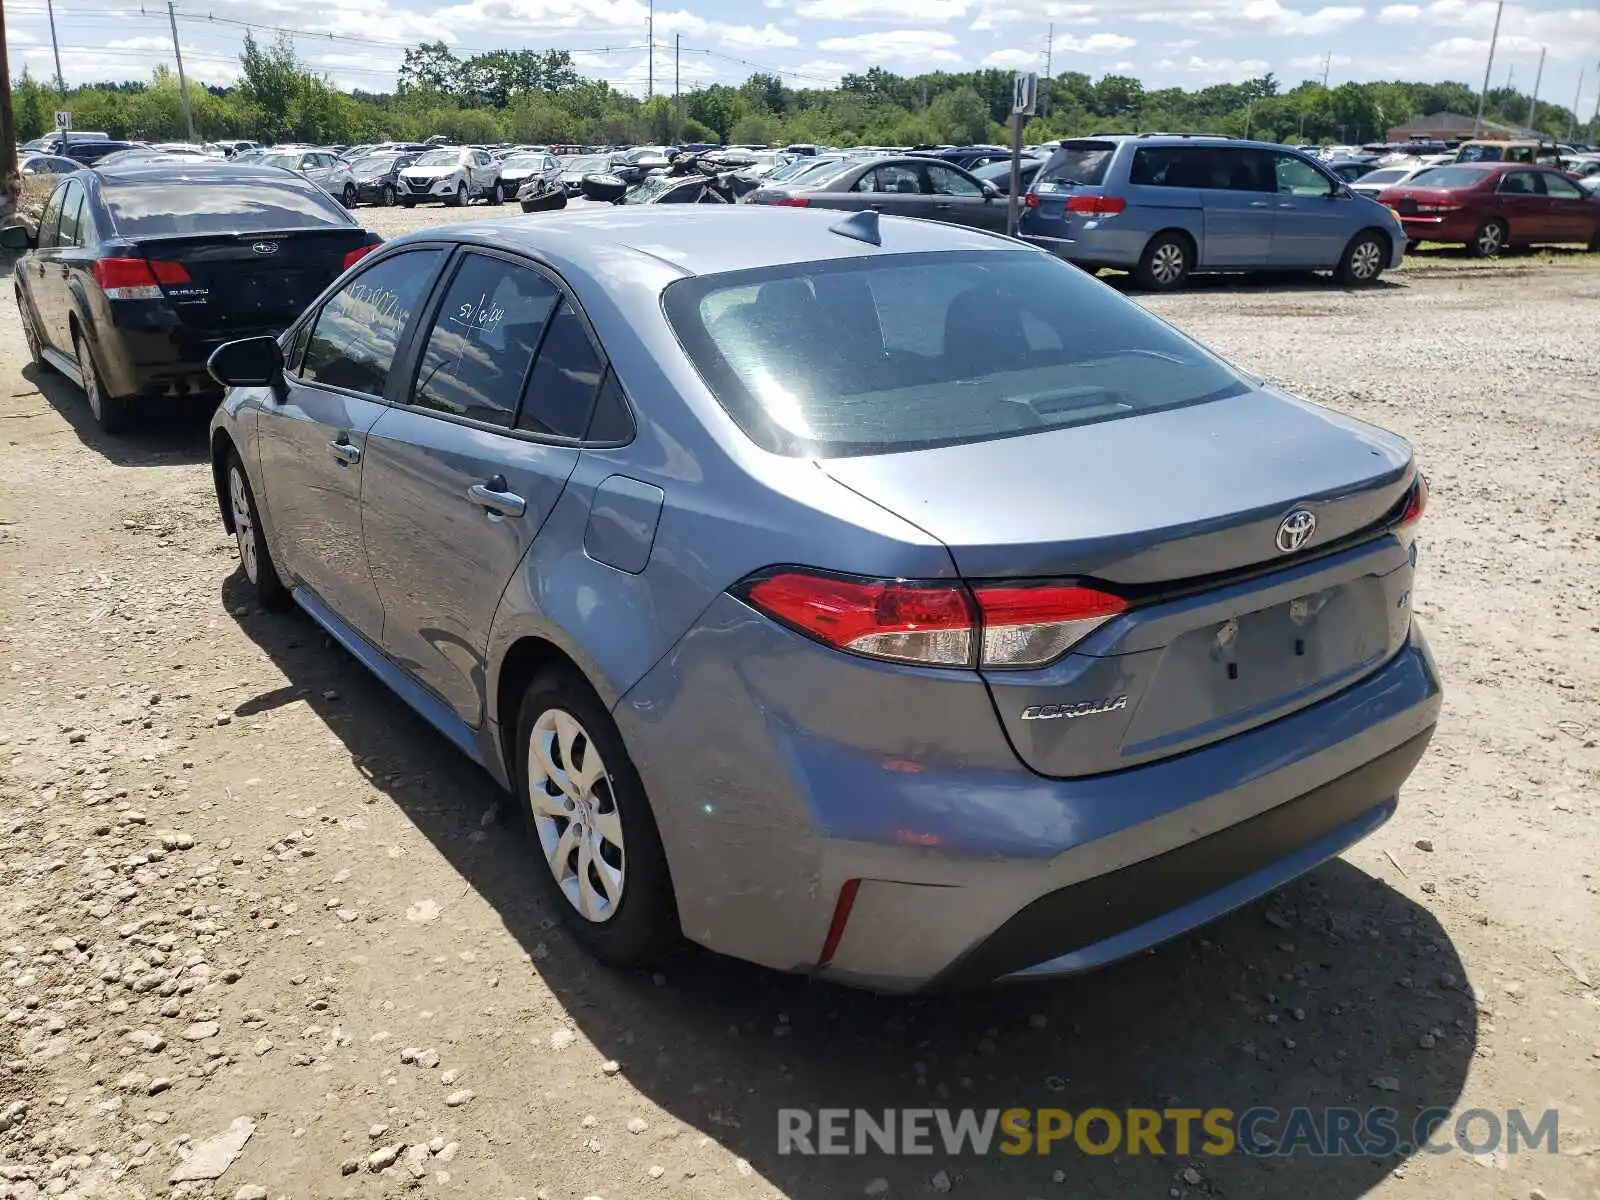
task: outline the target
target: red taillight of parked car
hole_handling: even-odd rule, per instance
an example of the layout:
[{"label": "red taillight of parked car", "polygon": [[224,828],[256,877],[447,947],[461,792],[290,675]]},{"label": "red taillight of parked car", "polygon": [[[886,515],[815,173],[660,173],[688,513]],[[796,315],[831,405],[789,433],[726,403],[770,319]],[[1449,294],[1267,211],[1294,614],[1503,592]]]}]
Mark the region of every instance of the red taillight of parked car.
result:
[{"label": "red taillight of parked car", "polygon": [[775,206],[805,208],[809,207],[809,199],[802,197],[784,197],[765,201],[764,203]]},{"label": "red taillight of parked car", "polygon": [[1090,215],[1114,215],[1123,212],[1127,204],[1123,197],[1117,196],[1082,194],[1075,194],[1068,198],[1065,205],[1066,211]]},{"label": "red taillight of parked car", "polygon": [[348,269],[378,247],[376,243],[358,247],[348,252],[343,259],[343,269]]},{"label": "red taillight of parked car", "polygon": [[1063,584],[1020,585],[1005,583],[962,585],[943,582],[860,578],[798,568],[785,568],[755,576],[734,590],[747,603],[793,629],[837,649],[874,658],[933,666],[1009,668],[1035,666],[1054,660],[1098,626],[1128,607],[1124,599],[1091,587]]},{"label": "red taillight of parked car", "polygon": [[159,299],[163,298],[162,285],[186,284],[192,280],[182,263],[132,257],[112,257],[96,260],[92,269],[93,277],[109,299]]},{"label": "red taillight of parked car", "polygon": [[1041,203],[1040,198],[1036,193],[1026,193],[1023,199],[1024,206],[1031,209],[1035,209],[1039,208]]},{"label": "red taillight of parked car", "polygon": [[1398,524],[1402,528],[1408,528],[1416,525],[1423,516],[1427,506],[1429,493],[1426,478],[1419,473],[1408,497],[1407,504]]}]

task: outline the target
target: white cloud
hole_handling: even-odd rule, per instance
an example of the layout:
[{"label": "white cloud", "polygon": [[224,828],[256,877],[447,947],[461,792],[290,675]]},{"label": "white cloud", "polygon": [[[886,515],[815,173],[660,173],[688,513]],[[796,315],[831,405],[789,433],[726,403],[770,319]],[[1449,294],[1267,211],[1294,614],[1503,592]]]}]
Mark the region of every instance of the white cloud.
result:
[{"label": "white cloud", "polygon": [[795,47],[800,44],[800,39],[769,23],[760,29],[749,26],[718,25],[714,27],[715,34],[721,42],[731,47],[747,49]]},{"label": "white cloud", "polygon": [[794,86],[816,87],[836,86],[843,75],[854,70],[849,64],[834,60],[810,60],[794,68],[785,81]]},{"label": "white cloud", "polygon": [[[1325,54],[1313,54],[1296,57],[1288,60],[1288,65],[1297,68],[1321,70],[1325,65]],[[1340,67],[1348,65],[1353,61],[1350,56],[1339,54],[1334,54],[1326,58],[1327,64],[1332,67]]]},{"label": "white cloud", "polygon": [[1016,70],[1033,70],[1041,67],[1043,56],[1041,51],[1021,49],[1002,49],[990,53],[981,60],[982,66]]},{"label": "white cloud", "polygon": [[1325,6],[1310,11],[1287,7],[1279,0],[1248,0],[1234,8],[1221,9],[1197,4],[1185,4],[1180,1],[1161,8],[1147,9],[1131,14],[1134,20],[1147,23],[1176,24],[1216,34],[1241,33],[1283,36],[1321,35],[1338,31],[1362,20],[1367,13],[1363,7],[1344,5]]},{"label": "white cloud", "polygon": [[800,16],[812,19],[839,21],[945,22],[963,16],[970,6],[969,0],[805,0],[794,7]]},{"label": "white cloud", "polygon": [[907,29],[880,33],[824,38],[816,44],[818,49],[827,52],[852,54],[875,61],[938,63],[954,63],[962,61],[962,56],[950,49],[958,44],[954,36],[940,31]]},{"label": "white cloud", "polygon": [[1377,20],[1381,23],[1392,24],[1407,24],[1416,22],[1420,19],[1422,11],[1419,6],[1408,4],[1393,4],[1386,6],[1379,11]]},{"label": "white cloud", "polygon": [[1081,39],[1069,36],[1056,38],[1055,44],[1056,50],[1089,54],[1111,54],[1137,45],[1136,39],[1108,32],[1096,32]]},{"label": "white cloud", "polygon": [[1192,55],[1182,61],[1166,58],[1153,63],[1154,70],[1163,75],[1181,74],[1188,77],[1184,82],[1191,86],[1220,82],[1239,82],[1258,77],[1270,68],[1268,63],[1258,59],[1236,59],[1227,57],[1209,58]]},{"label": "white cloud", "polygon": [[1159,48],[1163,51],[1174,53],[1190,50],[1200,45],[1200,40],[1191,38],[1187,38],[1161,43]]}]

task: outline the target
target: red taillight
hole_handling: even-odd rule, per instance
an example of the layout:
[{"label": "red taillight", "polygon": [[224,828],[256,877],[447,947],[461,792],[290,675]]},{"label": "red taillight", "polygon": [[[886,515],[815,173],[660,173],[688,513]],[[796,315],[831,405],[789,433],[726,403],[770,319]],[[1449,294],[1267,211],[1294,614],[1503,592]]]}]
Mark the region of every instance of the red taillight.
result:
[{"label": "red taillight", "polygon": [[1025,195],[1023,200],[1024,206],[1031,209],[1035,209],[1039,208],[1041,202],[1039,196],[1035,193],[1030,192]]},{"label": "red taillight", "polygon": [[1416,524],[1422,517],[1426,509],[1428,498],[1428,487],[1426,478],[1419,473],[1408,498],[1407,506],[1398,524],[1402,528],[1407,528]]},{"label": "red taillight", "polygon": [[758,577],[735,590],[748,603],[791,628],[841,650],[877,658],[947,667],[1026,667],[1051,662],[1127,605],[1123,598],[1085,586],[1054,584],[976,584],[971,589],[942,582],[862,579],[791,568]]},{"label": "red taillight", "polygon": [[348,269],[378,247],[376,243],[357,247],[346,254],[343,259],[343,269]]},{"label": "red taillight", "polygon": [[799,571],[783,571],[757,579],[744,590],[744,598],[755,607],[806,634],[839,649],[880,658],[948,666],[970,666],[975,622],[964,587],[892,580],[865,580]]},{"label": "red taillight", "polygon": [[185,267],[181,263],[132,257],[113,257],[96,260],[92,269],[93,277],[109,299],[159,299],[163,296],[161,285],[190,283],[191,279]]},{"label": "red taillight", "polygon": [[1076,194],[1069,197],[1065,206],[1067,211],[1083,214],[1096,215],[1115,215],[1125,210],[1126,202],[1123,197],[1117,196],[1082,194]]},{"label": "red taillight", "polygon": [[976,585],[973,590],[982,616],[982,660],[985,666],[1027,666],[1050,662],[1107,620],[1127,608],[1125,599],[1085,586],[1043,584],[1035,586],[997,585]]},{"label": "red taillight", "polygon": [[802,197],[785,197],[767,201],[768,205],[803,208],[809,207],[809,199]]}]

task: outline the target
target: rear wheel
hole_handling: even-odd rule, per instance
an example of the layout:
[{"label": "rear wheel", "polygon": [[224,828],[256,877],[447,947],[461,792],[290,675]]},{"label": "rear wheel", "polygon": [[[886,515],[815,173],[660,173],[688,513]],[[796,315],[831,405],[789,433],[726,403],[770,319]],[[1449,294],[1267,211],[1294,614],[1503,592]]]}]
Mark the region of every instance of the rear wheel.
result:
[{"label": "rear wheel", "polygon": [[342,204],[348,209],[352,209],[357,206],[358,198],[357,190],[354,184],[346,184],[342,194]]},{"label": "rear wheel", "polygon": [[128,400],[114,397],[106,393],[94,360],[92,351],[78,333],[74,332],[73,338],[74,354],[82,381],[82,387],[89,407],[97,423],[105,433],[114,434],[125,431],[131,423],[131,405]]},{"label": "rear wheel", "polygon": [[382,188],[380,196],[381,204],[386,207],[391,207],[396,205],[397,201],[397,196],[394,186],[386,183]]},{"label": "rear wheel", "polygon": [[287,606],[290,596],[275,568],[258,516],[252,490],[244,466],[236,452],[229,456],[228,473],[228,489],[231,515],[242,567],[259,603],[267,609],[281,609]]},{"label": "rear wheel", "polygon": [[519,808],[543,867],[535,867],[541,887],[574,937],[599,959],[614,966],[635,968],[658,960],[677,946],[680,934],[667,863],[648,799],[613,721],[586,681],[569,668],[551,668],[536,676],[525,693],[518,713],[516,774]]},{"label": "rear wheel", "polygon": [[1193,265],[1193,251],[1187,238],[1175,233],[1163,233],[1152,239],[1148,244],[1133,274],[1140,288],[1153,291],[1170,291],[1182,286]]},{"label": "rear wheel", "polygon": [[1374,231],[1364,231],[1356,235],[1347,247],[1335,272],[1336,280],[1346,286],[1362,286],[1376,282],[1384,270],[1389,252],[1389,244],[1382,235]]},{"label": "rear wheel", "polygon": [[1503,221],[1497,218],[1483,223],[1475,233],[1472,240],[1468,245],[1469,252],[1472,256],[1482,258],[1496,257],[1506,249],[1509,239],[1509,230]]}]

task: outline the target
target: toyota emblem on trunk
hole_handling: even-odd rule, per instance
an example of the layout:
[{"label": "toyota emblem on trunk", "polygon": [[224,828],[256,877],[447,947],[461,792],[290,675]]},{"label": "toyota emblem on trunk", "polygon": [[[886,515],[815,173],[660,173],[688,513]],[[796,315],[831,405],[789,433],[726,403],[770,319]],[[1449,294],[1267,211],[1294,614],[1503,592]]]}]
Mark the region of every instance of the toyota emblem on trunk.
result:
[{"label": "toyota emblem on trunk", "polygon": [[266,241],[259,241],[252,244],[251,248],[253,252],[259,255],[269,256],[277,253],[279,248],[277,243]]},{"label": "toyota emblem on trunk", "polygon": [[1286,515],[1279,524],[1274,542],[1281,553],[1291,553],[1300,549],[1309,541],[1315,530],[1317,522],[1314,514],[1309,510],[1298,508]]}]

